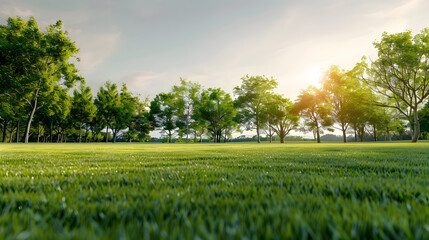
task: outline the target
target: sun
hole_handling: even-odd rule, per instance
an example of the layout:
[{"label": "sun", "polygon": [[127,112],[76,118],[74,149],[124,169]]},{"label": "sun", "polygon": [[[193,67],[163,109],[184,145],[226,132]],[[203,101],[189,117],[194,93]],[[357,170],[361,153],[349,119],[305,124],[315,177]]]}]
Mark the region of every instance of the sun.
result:
[{"label": "sun", "polygon": [[313,65],[306,71],[305,78],[308,85],[312,85],[317,86],[315,85],[320,85],[321,80],[326,69],[322,68],[324,67],[320,65]]}]

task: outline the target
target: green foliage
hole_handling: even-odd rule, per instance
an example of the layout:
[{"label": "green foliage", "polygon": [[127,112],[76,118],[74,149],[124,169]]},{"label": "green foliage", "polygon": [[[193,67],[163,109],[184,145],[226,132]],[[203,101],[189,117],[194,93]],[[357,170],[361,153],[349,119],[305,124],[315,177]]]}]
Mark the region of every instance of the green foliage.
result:
[{"label": "green foliage", "polygon": [[421,131],[422,139],[428,139],[429,135],[429,102],[427,102],[424,106],[419,112],[419,119],[421,120],[420,125],[421,123]]},{"label": "green foliage", "polygon": [[367,75],[362,76],[363,80],[377,93],[385,97],[386,101],[380,103],[384,106],[394,108],[410,121],[410,125],[414,126],[413,132],[414,132],[412,141],[416,142],[420,135],[420,121],[418,117],[418,112],[421,108],[429,95],[429,76],[428,72],[429,66],[429,28],[425,28],[420,33],[413,36],[411,31],[393,34],[383,33],[381,41],[373,43],[378,51],[378,59],[372,62],[370,68],[364,63],[359,65],[367,68]]},{"label": "green foliage", "polygon": [[[326,73],[323,78],[323,90],[326,94],[327,98],[326,99],[332,107],[332,111],[331,114],[332,118],[339,126],[338,130],[341,130],[343,135],[343,141],[347,142],[347,131],[350,125],[360,117],[356,113],[360,111],[364,107],[369,107],[367,106],[361,106],[370,104],[368,99],[372,96],[371,92],[369,91],[361,85],[355,73],[352,71],[347,72],[341,69],[337,66],[332,66]],[[362,116],[366,116],[366,112],[359,112]]]},{"label": "green foliage", "polygon": [[93,101],[93,97],[92,93],[91,88],[83,85],[81,85],[78,91],[76,88],[73,93],[73,102],[71,110],[71,117],[73,122],[78,122],[79,126],[79,142],[81,142],[81,138],[82,124],[85,124],[91,122],[95,115],[97,109],[96,108]]},{"label": "green foliage", "polygon": [[97,114],[100,118],[106,128],[106,136],[105,140],[108,141],[108,137],[107,136],[109,128],[112,129],[115,127],[114,125],[118,118],[120,113],[121,98],[116,84],[109,81],[107,81],[104,86],[105,87],[100,87],[100,89],[94,102],[97,108]]},{"label": "green foliage", "polygon": [[136,108],[135,114],[131,120],[128,130],[127,135],[128,133],[128,139],[129,141],[136,140],[144,142],[142,141],[149,141],[150,139],[150,134],[149,136],[150,131],[154,129],[153,124],[154,123],[150,121],[150,114],[148,110],[148,102],[147,98],[146,100],[142,102],[137,98],[135,98],[135,101],[137,101],[137,110]]},{"label": "green foliage", "polygon": [[265,113],[267,117],[268,128],[272,129],[280,138],[280,142],[283,143],[285,138],[290,132],[290,131],[294,129],[298,126],[299,116],[292,114],[291,112],[293,108],[293,103],[287,98],[285,98],[280,95],[272,95],[270,98],[265,110]]},{"label": "green foliage", "polygon": [[246,75],[246,76],[242,78],[242,84],[234,88],[234,93],[237,97],[236,103],[239,109],[240,118],[242,123],[248,125],[248,129],[256,129],[258,139],[258,143],[260,143],[260,131],[268,120],[264,111],[267,106],[268,102],[271,95],[278,84],[276,79],[272,78],[268,78],[264,76],[250,76]]},{"label": "green foliage", "polygon": [[178,119],[177,115],[178,108],[175,100],[175,96],[171,93],[160,93],[151,101],[150,106],[150,112],[149,119],[153,124],[154,127],[160,129],[162,133],[166,133],[168,137],[168,142],[171,143],[173,136],[180,127],[184,125],[184,123]]},{"label": "green foliage", "polygon": [[201,94],[201,88],[200,84],[185,80],[180,77],[180,85],[172,87],[172,93],[175,97],[175,104],[177,108],[177,112],[176,114],[178,118],[182,124],[179,124],[179,134],[181,135],[186,134],[186,142],[189,142],[189,135],[191,130],[196,131],[200,130],[202,128],[200,119],[198,119],[198,105],[200,100]]},{"label": "green foliage", "polygon": [[201,118],[204,122],[214,141],[215,142],[220,142],[222,135],[222,131],[227,131],[235,126],[234,118],[236,111],[233,100],[229,94],[219,88],[215,89],[210,88],[202,91],[201,98],[199,105],[199,113]]},{"label": "green foliage", "polygon": [[4,95],[13,96],[23,102],[27,105],[27,125],[25,133],[25,142],[28,142],[32,120],[35,113],[38,107],[38,99],[40,95],[51,93],[60,84],[68,88],[72,87],[76,81],[84,81],[84,79],[77,74],[78,71],[73,63],[68,62],[79,51],[72,40],[69,38],[68,33],[62,30],[62,21],[57,21],[56,24],[48,26],[46,32],[41,32],[34,17],[30,17],[28,21],[25,21],[19,18],[9,18],[7,25],[0,25],[0,76],[1,86],[0,95]]},{"label": "green foliage", "polygon": [[429,239],[429,225],[428,165],[429,145],[425,142],[412,145],[408,143],[374,144],[326,144],[304,143],[272,144],[188,144],[168,145],[156,144],[88,144],[0,145],[0,210],[0,239],[20,239],[27,236],[31,239],[138,239],[142,238],[195,239],[268,239],[272,238],[281,239]]},{"label": "green foliage", "polygon": [[305,124],[311,131],[315,132],[315,137],[318,143],[320,143],[320,136],[321,128],[329,127],[333,125],[333,120],[331,116],[332,110],[332,106],[328,100],[325,92],[312,86],[311,86],[305,90],[303,90],[297,99],[294,108],[292,109],[292,113],[297,114],[299,113],[305,120]]}]

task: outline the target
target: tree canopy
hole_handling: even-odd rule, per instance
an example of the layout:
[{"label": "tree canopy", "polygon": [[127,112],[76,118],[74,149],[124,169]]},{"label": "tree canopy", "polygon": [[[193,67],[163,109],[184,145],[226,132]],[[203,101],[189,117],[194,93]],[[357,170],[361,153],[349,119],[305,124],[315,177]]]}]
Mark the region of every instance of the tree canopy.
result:
[{"label": "tree canopy", "polygon": [[383,33],[381,40],[373,44],[378,51],[378,58],[369,65],[364,61],[360,66],[364,66],[366,75],[362,75],[363,81],[371,87],[373,91],[385,98],[385,101],[379,102],[379,106],[394,108],[409,120],[410,125],[414,126],[412,142],[416,142],[420,135],[420,121],[418,112],[423,106],[429,95],[429,29],[425,28],[420,33],[413,36],[411,31],[409,31],[393,34]]},{"label": "tree canopy", "polygon": [[148,141],[152,130],[159,130],[166,142],[197,142],[197,138],[218,142],[230,140],[234,133],[246,130],[256,130],[255,140],[261,143],[261,134],[265,132],[270,142],[277,138],[282,142],[293,131],[313,132],[315,141],[320,142],[323,130],[334,131],[334,129],[341,131],[343,141],[352,140],[347,134],[354,134],[354,140],[389,140],[396,136],[412,134],[412,142],[429,137],[428,131],[429,65],[429,28],[424,29],[414,36],[411,31],[393,34],[384,33],[374,45],[378,52],[377,58],[371,61],[365,58],[349,71],[335,65],[331,66],[324,75],[320,87],[311,86],[302,91],[295,101],[276,92],[278,81],[272,77],[268,78],[263,75],[245,76],[241,78],[241,84],[229,92],[220,88],[205,88],[196,82],[180,78],[178,85],[173,85],[170,91],[158,93],[153,99],[141,99],[124,84],[107,81],[94,93],[79,74],[74,63],[79,60],[75,57],[79,51],[60,21],[48,26],[45,31],[40,30],[35,18],[31,17],[26,21],[18,17],[8,19],[7,24],[0,26],[0,133],[3,142],[35,141],[39,142]]}]

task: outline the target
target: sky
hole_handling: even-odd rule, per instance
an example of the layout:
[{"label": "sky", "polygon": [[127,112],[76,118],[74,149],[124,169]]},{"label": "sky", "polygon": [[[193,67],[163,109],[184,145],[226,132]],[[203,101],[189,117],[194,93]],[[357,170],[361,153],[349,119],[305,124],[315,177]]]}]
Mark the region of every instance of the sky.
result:
[{"label": "sky", "polygon": [[349,70],[364,56],[375,58],[377,54],[372,43],[379,40],[383,32],[393,33],[411,30],[416,33],[429,26],[429,1],[421,0],[304,0],[300,1],[280,0],[180,0],[133,0],[77,0],[73,1],[51,0],[0,0],[0,24],[6,24],[7,18],[19,16],[26,19],[34,15],[42,28],[61,19],[71,38],[81,50],[77,56],[82,60],[77,65],[86,82],[95,92],[108,80],[119,84],[126,83],[130,91],[143,97],[153,98],[157,93],[169,91],[174,84],[178,84],[180,77],[200,83],[204,87],[220,87],[231,94],[234,87],[240,85],[242,76],[248,75],[263,75],[277,79],[279,83],[277,92],[294,100],[301,90],[312,84],[317,84],[327,69],[333,64]]}]

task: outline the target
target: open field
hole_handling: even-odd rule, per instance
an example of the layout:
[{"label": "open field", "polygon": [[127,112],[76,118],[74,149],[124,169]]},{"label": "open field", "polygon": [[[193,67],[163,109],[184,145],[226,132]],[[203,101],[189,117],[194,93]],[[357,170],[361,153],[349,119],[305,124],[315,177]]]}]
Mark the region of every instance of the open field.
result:
[{"label": "open field", "polygon": [[353,144],[329,143],[243,144],[23,144],[0,144],[0,238],[21,239],[44,238],[116,239],[157,238],[186,238],[281,239],[293,237],[302,238],[366,238],[429,239],[429,142],[416,143],[361,143]]}]

